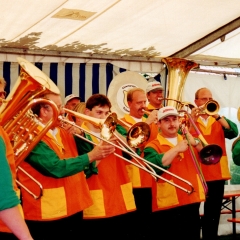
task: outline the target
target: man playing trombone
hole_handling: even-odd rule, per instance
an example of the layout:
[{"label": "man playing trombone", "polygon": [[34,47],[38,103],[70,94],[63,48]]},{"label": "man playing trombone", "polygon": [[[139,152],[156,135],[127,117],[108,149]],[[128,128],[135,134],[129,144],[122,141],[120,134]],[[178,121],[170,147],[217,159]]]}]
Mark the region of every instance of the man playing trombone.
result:
[{"label": "man playing trombone", "polygon": [[[135,221],[139,228],[139,234],[138,238],[146,238],[149,230],[150,231],[149,220],[151,213],[151,194],[152,176],[147,172],[131,164],[127,164],[126,166],[128,173],[133,185],[133,191],[135,199],[137,210],[135,213]],[[128,91],[127,96],[127,100],[130,112],[123,117],[119,122],[117,126],[117,131],[122,135],[126,137],[127,133],[128,125],[132,126],[133,125],[140,122],[144,122],[148,124],[150,128],[150,136],[148,140],[149,141],[156,138],[158,131],[156,123],[157,117],[157,110],[153,110],[148,116],[147,119],[144,115],[146,107],[146,100],[147,102],[146,94],[144,90],[140,88],[133,88]],[[143,147],[136,150],[139,155],[142,153]]]},{"label": "man playing trombone", "polygon": [[[148,143],[144,150],[144,158],[150,162],[155,164],[178,176],[177,178],[170,174],[162,171],[157,168],[154,168],[161,176],[170,181],[170,183],[160,179],[156,181],[153,179],[152,190],[152,208],[151,225],[152,229],[162,228],[168,239],[200,240],[200,221],[199,210],[200,202],[205,200],[205,195],[203,186],[199,180],[199,175],[195,167],[195,164],[192,158],[193,152],[187,151],[191,145],[200,150],[202,145],[192,137],[185,128],[187,140],[178,134],[180,124],[177,110],[173,107],[168,106],[161,108],[158,112],[158,121],[159,133],[156,139]],[[179,187],[192,186],[194,190],[192,193],[188,194]],[[189,186],[184,183],[183,178],[190,182]],[[153,235],[148,238],[154,237],[156,233],[155,231],[150,231]],[[177,187],[172,184],[177,184]]]},{"label": "man playing trombone", "polygon": [[[126,171],[124,160],[120,159],[115,153],[121,156],[122,152],[121,149],[116,149],[114,154],[109,155],[102,162],[97,161],[91,164],[97,166],[97,171],[93,172],[93,174],[89,174],[89,170],[85,171],[89,188],[94,204],[83,211],[84,225],[84,231],[91,233],[91,238],[93,239],[97,238],[102,239],[113,239],[113,234],[118,234],[118,238],[124,238],[129,237],[130,233],[132,230],[131,212],[136,209],[134,199],[132,192],[132,185]],[[110,101],[105,95],[99,94],[94,94],[87,100],[85,112],[86,118],[82,125],[82,128],[85,133],[85,137],[93,143],[96,144],[105,140],[100,138],[101,134],[100,126],[88,121],[86,116],[95,118],[96,120],[101,119],[106,119],[110,113],[111,105]],[[78,144],[79,153],[83,154],[86,152],[91,151],[94,145],[86,141],[85,143]],[[110,136],[109,142],[110,141],[117,144],[115,136]],[[121,231],[120,228],[124,228]]]},{"label": "man playing trombone", "polygon": [[[208,108],[203,106],[208,104],[208,100],[213,101],[212,92],[206,88],[202,88],[197,90],[195,94],[195,103],[197,106],[197,108],[193,108],[191,114],[194,121],[197,127],[203,136],[209,144],[215,144],[219,145],[222,149],[223,154],[219,162],[215,164],[206,165],[200,162],[202,171],[208,186],[208,194],[206,200],[204,204],[204,215],[202,219],[202,234],[204,240],[216,240],[218,236],[218,228],[223,197],[224,193],[224,189],[225,181],[231,178],[228,166],[228,162],[225,142],[225,138],[231,139],[237,137],[238,131],[236,124],[231,121],[225,117],[219,115],[216,106],[216,111],[210,112],[206,109]],[[194,129],[191,133],[194,134]]]}]

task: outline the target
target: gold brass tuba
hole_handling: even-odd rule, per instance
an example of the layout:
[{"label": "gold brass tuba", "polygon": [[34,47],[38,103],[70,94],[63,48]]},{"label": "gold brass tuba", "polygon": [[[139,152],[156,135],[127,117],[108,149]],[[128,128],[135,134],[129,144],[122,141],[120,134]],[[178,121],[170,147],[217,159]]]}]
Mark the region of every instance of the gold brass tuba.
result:
[{"label": "gold brass tuba", "polygon": [[188,59],[174,58],[164,58],[163,57],[162,62],[166,64],[168,71],[167,92],[166,90],[167,96],[166,95],[167,102],[166,106],[172,106],[176,108],[177,109],[179,109],[179,105],[182,105],[182,94],[186,80],[187,76],[191,69],[198,67],[198,64],[192,61],[186,60]]},{"label": "gold brass tuba", "polygon": [[[0,123],[8,135],[12,144],[15,156],[15,163],[17,168],[23,159],[24,160],[29,153],[56,121],[57,121],[59,113],[58,109],[55,103],[47,99],[39,98],[45,94],[50,93],[60,94],[58,87],[42,71],[26,60],[19,57],[17,59],[21,68],[20,69],[20,74],[12,90],[6,99],[2,104],[0,108]],[[52,119],[48,122],[41,132],[38,131],[38,118],[32,113],[31,108],[35,105],[41,103],[48,104],[52,107],[54,115]]]},{"label": "gold brass tuba", "polygon": [[[182,99],[182,94],[186,79],[187,76],[190,70],[198,66],[198,64],[194,62],[185,59],[175,58],[165,58],[161,60],[167,65],[168,71],[168,89],[167,94],[169,95],[165,98],[167,101],[167,105],[175,107],[179,112],[183,106]],[[199,131],[197,131],[198,135],[204,146],[200,153],[200,159],[203,164],[214,164],[221,160],[220,159],[222,155],[222,151],[221,147],[215,144],[207,144],[207,143]],[[215,100],[211,100],[207,106],[205,107],[205,112],[206,110],[210,113],[217,111],[219,107]],[[206,108],[209,107],[209,112]]]}]

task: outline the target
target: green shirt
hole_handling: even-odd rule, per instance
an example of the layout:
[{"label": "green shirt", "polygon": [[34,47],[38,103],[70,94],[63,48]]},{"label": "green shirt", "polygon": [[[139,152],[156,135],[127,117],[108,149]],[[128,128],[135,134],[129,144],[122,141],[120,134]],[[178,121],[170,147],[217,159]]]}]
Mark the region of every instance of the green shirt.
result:
[{"label": "green shirt", "polygon": [[87,169],[89,168],[89,159],[87,153],[81,155],[76,157],[64,159],[60,159],[56,153],[45,143],[41,140],[32,151],[29,155],[26,160],[28,163],[42,174],[46,176],[57,178],[60,178],[70,176]]},{"label": "green shirt", "polygon": [[16,193],[13,188],[13,181],[11,172],[6,156],[6,150],[5,143],[2,137],[0,135],[0,211],[6,209],[11,208],[17,206],[20,202],[19,198],[18,198]]},{"label": "green shirt", "polygon": [[[94,146],[86,141],[84,141],[77,137],[75,137],[75,140],[77,144],[77,147],[79,155],[89,152],[93,149]],[[87,169],[86,167],[84,170],[86,177],[87,178],[88,178],[93,174],[98,174],[98,170],[96,166],[96,161],[90,163]],[[91,141],[92,141],[91,137],[90,135],[85,133],[85,138]]]},{"label": "green shirt", "polygon": [[[158,166],[162,168],[167,170],[168,169],[170,168],[170,164],[169,166],[163,166],[162,161],[162,159],[164,155],[164,153],[159,153],[154,149],[151,147],[146,147],[144,150],[144,159],[145,159],[150,162],[153,163]],[[153,166],[151,166],[155,171],[157,174],[161,174],[164,172],[157,168],[156,168]]]}]

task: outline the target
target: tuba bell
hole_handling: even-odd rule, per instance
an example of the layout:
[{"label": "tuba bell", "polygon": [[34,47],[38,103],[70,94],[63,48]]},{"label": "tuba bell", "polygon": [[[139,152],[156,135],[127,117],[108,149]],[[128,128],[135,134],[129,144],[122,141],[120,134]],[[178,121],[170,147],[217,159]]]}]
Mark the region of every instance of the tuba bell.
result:
[{"label": "tuba bell", "polygon": [[[20,66],[20,73],[18,78],[7,98],[2,104],[0,108],[0,123],[9,137],[15,154],[15,162],[16,168],[24,160],[29,153],[58,119],[59,111],[55,103],[49,100],[41,98],[44,94],[51,93],[60,94],[58,87],[40,70],[31,63],[24,59],[19,57],[17,59]],[[39,121],[30,108],[42,103],[49,104],[53,110],[53,116],[40,133],[38,129]]]}]

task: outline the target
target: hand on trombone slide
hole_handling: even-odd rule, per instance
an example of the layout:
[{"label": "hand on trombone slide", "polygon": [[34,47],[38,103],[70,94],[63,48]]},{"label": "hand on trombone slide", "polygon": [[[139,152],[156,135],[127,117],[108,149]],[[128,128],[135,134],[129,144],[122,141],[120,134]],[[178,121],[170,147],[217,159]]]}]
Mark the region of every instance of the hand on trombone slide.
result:
[{"label": "hand on trombone slide", "polygon": [[94,147],[93,150],[88,153],[89,161],[90,163],[96,160],[101,160],[106,157],[115,152],[115,147],[112,145],[101,140],[99,144]]}]

